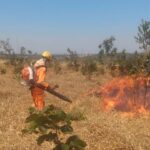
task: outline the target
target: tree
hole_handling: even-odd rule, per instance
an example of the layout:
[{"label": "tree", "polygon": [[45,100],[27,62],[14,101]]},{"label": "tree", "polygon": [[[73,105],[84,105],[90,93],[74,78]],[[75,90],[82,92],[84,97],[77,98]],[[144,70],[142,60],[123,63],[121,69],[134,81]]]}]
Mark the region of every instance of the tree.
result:
[{"label": "tree", "polygon": [[112,35],[110,38],[106,39],[102,42],[103,43],[99,45],[100,50],[104,50],[104,52],[107,56],[108,55],[115,49],[115,51],[118,49],[114,48],[113,47],[113,43],[115,40],[115,39]]},{"label": "tree", "polygon": [[111,62],[113,61],[116,56],[117,52],[117,48],[114,47],[114,43],[115,39],[112,35],[110,38],[106,39],[98,46],[100,50],[98,56],[100,62],[103,63],[107,64],[109,67],[110,63]]},{"label": "tree", "polygon": [[25,55],[26,53],[26,49],[23,45],[20,49],[20,53],[21,55]]},{"label": "tree", "polygon": [[103,58],[105,54],[104,50],[102,49],[101,49],[98,54],[99,62],[102,63],[103,63]]},{"label": "tree", "polygon": [[98,67],[97,69],[97,65],[94,59],[93,58],[88,56],[87,58],[86,56],[82,63],[81,70],[82,74],[88,77],[86,78],[90,80],[93,73],[97,71]]},{"label": "tree", "polygon": [[111,56],[115,56],[117,53],[117,48],[113,48],[111,52]]},{"label": "tree", "polygon": [[4,49],[6,53],[10,55],[13,51],[13,49],[11,45],[10,44],[10,40],[8,39],[5,40],[7,41],[1,40],[0,43],[0,48]]},{"label": "tree", "polygon": [[137,42],[138,44],[139,42],[140,47],[139,48],[144,50],[146,54],[147,52],[148,54],[150,43],[150,22],[148,21],[146,21],[142,20],[142,23],[138,26],[138,30],[137,37],[135,37],[135,38]]},{"label": "tree", "polygon": [[30,50],[28,50],[28,54],[31,55],[32,55],[32,51]]}]

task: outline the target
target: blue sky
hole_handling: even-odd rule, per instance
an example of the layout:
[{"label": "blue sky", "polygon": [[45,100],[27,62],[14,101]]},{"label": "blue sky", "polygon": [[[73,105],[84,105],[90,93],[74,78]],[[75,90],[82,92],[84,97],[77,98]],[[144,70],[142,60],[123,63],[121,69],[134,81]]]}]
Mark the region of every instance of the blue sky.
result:
[{"label": "blue sky", "polygon": [[10,41],[17,52],[21,46],[25,46],[28,49],[39,52],[43,50],[50,49],[54,53],[66,53],[66,49],[70,48],[77,51],[79,53],[96,53],[99,51],[98,46],[104,39],[110,37],[112,34],[116,39],[115,46],[121,50],[125,48],[129,51],[134,51],[139,48],[136,42],[135,43],[134,37],[137,33],[137,26],[141,23],[141,19],[150,20],[150,0],[0,0],[0,40],[10,38]]}]

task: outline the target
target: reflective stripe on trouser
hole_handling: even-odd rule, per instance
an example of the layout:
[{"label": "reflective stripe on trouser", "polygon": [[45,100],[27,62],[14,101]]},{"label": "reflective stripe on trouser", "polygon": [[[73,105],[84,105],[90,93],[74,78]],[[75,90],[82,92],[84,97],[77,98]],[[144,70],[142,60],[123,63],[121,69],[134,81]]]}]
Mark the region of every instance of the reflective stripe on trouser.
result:
[{"label": "reflective stripe on trouser", "polygon": [[45,106],[45,100],[44,102],[45,95],[44,94],[44,90],[43,90],[39,88],[35,87],[31,89],[31,93],[35,106],[38,110],[42,110]]}]

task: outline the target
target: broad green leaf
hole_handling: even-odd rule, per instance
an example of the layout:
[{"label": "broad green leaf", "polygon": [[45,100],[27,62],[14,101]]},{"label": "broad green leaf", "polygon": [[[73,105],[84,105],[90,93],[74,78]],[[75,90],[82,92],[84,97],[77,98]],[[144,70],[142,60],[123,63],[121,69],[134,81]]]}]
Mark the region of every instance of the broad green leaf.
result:
[{"label": "broad green leaf", "polygon": [[67,144],[61,143],[57,145],[53,150],[70,150],[70,146]]},{"label": "broad green leaf", "polygon": [[75,135],[70,137],[69,137],[66,142],[66,144],[70,145],[72,148],[77,148],[79,150],[84,148],[85,146],[86,148],[86,143],[77,136]]},{"label": "broad green leaf", "polygon": [[48,105],[50,106],[46,106],[42,111],[42,113],[49,114],[54,110],[57,109],[52,105]]},{"label": "broad green leaf", "polygon": [[47,128],[45,126],[42,126],[38,127],[39,131],[44,134],[45,133],[47,132]]},{"label": "broad green leaf", "polygon": [[51,133],[51,131],[49,134],[45,134],[41,136],[39,136],[37,140],[37,144],[40,145],[45,141],[54,141],[57,136],[55,133]]},{"label": "broad green leaf", "polygon": [[49,119],[50,118],[55,121],[64,121],[66,117],[66,113],[61,110],[56,110],[58,111],[54,111],[53,114],[49,115]]},{"label": "broad green leaf", "polygon": [[27,129],[29,134],[30,133],[36,132],[36,130],[38,126],[39,125],[35,122],[31,122],[28,127]]},{"label": "broad green leaf", "polygon": [[69,125],[65,125],[60,128],[63,133],[69,133],[73,132],[73,128]]},{"label": "broad green leaf", "polygon": [[37,120],[39,117],[39,115],[37,114],[31,114],[30,116],[26,118],[26,123]]}]

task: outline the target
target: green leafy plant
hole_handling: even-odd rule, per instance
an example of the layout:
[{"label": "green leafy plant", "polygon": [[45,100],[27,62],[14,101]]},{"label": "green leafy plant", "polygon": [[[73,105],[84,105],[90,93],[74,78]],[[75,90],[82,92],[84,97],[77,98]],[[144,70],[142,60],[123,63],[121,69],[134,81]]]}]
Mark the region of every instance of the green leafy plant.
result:
[{"label": "green leafy plant", "polygon": [[[53,149],[54,150],[84,150],[85,146],[86,148],[86,143],[82,140],[76,135],[72,135],[73,132],[73,128],[71,124],[73,120],[74,121],[78,121],[84,119],[85,117],[79,113],[75,114],[71,113],[66,113],[60,108],[58,108],[52,105],[48,106],[43,110],[41,111],[37,111],[35,108],[31,107],[29,110],[29,115],[26,119],[27,127],[21,131],[25,134],[26,133],[32,134],[33,133],[40,135],[39,136],[37,139],[37,144],[40,145],[45,141],[52,142],[56,145],[55,146]],[[66,138],[65,134],[71,134],[71,136],[70,136]]]}]

